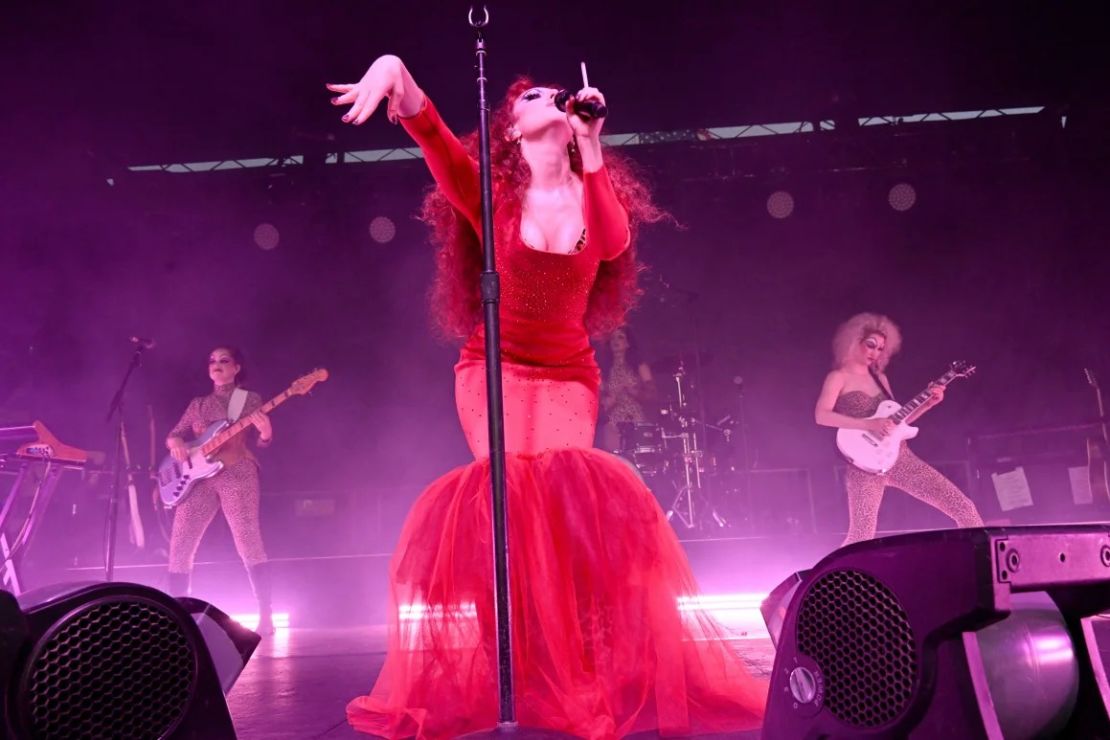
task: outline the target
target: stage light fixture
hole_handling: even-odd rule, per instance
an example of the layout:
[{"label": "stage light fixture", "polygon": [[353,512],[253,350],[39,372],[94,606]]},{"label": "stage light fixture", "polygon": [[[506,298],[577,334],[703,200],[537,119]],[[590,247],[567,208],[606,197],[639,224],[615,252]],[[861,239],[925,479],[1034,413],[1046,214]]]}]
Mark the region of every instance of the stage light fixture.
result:
[{"label": "stage light fixture", "polygon": [[384,216],[377,216],[369,223],[369,233],[371,237],[376,243],[383,244],[392,241],[396,234],[396,226],[391,218]]},{"label": "stage light fixture", "polygon": [[891,208],[902,213],[909,210],[915,205],[917,196],[915,188],[910,184],[903,181],[892,186],[888,193],[888,202]]},{"label": "stage light fixture", "polygon": [[795,202],[793,196],[787,191],[779,190],[774,192],[768,197],[766,206],[768,212],[773,218],[781,220],[789,217],[794,212]]},{"label": "stage light fixture", "polygon": [[278,245],[280,241],[280,233],[277,227],[272,224],[264,221],[256,226],[253,233],[253,238],[254,242],[260,249],[268,251],[275,249]]}]

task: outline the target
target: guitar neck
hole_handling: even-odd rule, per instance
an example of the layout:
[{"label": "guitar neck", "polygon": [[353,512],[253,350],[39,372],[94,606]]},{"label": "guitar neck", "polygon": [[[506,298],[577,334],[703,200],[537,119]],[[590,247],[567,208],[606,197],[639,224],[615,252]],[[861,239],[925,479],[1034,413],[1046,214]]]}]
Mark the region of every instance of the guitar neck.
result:
[{"label": "guitar neck", "polygon": [[[897,424],[905,420],[912,414],[926,404],[932,397],[931,385],[925,389],[914,397],[889,418]],[[959,376],[955,373],[950,371],[933,381],[933,385],[937,385],[946,386]]]},{"label": "guitar neck", "polygon": [[[206,455],[210,455],[252,425],[247,415],[241,418],[203,445],[202,452]],[[291,397],[293,389],[289,388],[250,413],[259,412],[268,413]]]},{"label": "guitar neck", "polygon": [[1110,434],[1108,434],[1108,426],[1106,422],[1106,415],[1103,398],[1101,391],[1101,387],[1095,375],[1094,371],[1088,368],[1084,368],[1084,372],[1088,383],[1095,392],[1098,415],[1098,420],[1104,443],[1110,444]]}]

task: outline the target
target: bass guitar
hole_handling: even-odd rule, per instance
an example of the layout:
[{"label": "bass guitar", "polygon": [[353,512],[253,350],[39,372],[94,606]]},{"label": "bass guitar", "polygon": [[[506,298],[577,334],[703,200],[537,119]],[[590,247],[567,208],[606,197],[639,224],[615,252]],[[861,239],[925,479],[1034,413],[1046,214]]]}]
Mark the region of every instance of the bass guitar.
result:
[{"label": "bass guitar", "polygon": [[[187,444],[187,459],[181,463],[168,454],[159,467],[157,477],[160,498],[166,507],[174,507],[180,504],[193,490],[198,482],[216,475],[223,469],[224,463],[215,456],[225,444],[252,425],[248,418],[244,417],[233,423],[225,419],[213,423],[195,440]],[[316,369],[293,382],[290,387],[255,410],[267,413],[293,396],[306,394],[318,383],[328,379],[327,369]]]},{"label": "bass guitar", "polygon": [[885,474],[894,466],[900,453],[901,442],[918,436],[919,428],[907,425],[907,419],[931,399],[933,385],[946,386],[958,378],[966,378],[973,374],[977,368],[967,363],[958,361],[951,364],[950,369],[903,406],[892,400],[884,400],[871,418],[889,418],[894,424],[894,428],[887,434],[881,437],[867,430],[841,428],[837,432],[836,441],[839,451],[853,466],[870,473]]}]

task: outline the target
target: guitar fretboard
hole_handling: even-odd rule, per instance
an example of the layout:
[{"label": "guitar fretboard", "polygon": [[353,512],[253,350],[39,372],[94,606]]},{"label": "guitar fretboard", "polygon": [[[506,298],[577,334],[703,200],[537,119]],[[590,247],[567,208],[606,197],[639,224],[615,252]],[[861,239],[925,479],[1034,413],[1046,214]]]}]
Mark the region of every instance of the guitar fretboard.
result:
[{"label": "guitar fretboard", "polygon": [[[894,423],[900,423],[925,404],[932,398],[932,390],[928,387],[905,404],[895,413],[889,417]],[[936,385],[946,386],[960,375],[952,371],[950,371],[933,381]]]},{"label": "guitar fretboard", "polygon": [[[214,437],[202,446],[202,452],[206,455],[210,455],[251,425],[248,414]],[[268,413],[293,395],[291,387],[250,413],[259,412]]]}]

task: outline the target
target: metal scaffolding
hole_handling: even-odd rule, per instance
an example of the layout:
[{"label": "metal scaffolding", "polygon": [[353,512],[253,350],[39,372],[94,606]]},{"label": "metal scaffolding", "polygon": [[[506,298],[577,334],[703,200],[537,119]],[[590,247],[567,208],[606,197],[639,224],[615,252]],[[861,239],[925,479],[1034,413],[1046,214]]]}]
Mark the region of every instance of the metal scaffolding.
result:
[{"label": "metal scaffolding", "polygon": [[[831,132],[838,130],[836,122],[831,120],[751,124],[668,131],[623,133],[602,135],[602,142],[609,146],[638,146],[682,142],[710,142]],[[1025,107],[862,117],[850,122],[854,127],[899,126],[967,121],[1001,117],[1032,116],[1044,112],[1045,106]],[[251,169],[275,169],[304,166],[307,158],[305,154],[291,156],[243,158],[195,162],[134,165],[127,167],[130,172],[159,172],[182,174]],[[322,161],[327,165],[358,165],[421,159],[422,155],[418,147],[391,148],[327,153]]]}]

